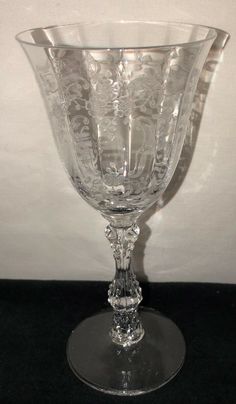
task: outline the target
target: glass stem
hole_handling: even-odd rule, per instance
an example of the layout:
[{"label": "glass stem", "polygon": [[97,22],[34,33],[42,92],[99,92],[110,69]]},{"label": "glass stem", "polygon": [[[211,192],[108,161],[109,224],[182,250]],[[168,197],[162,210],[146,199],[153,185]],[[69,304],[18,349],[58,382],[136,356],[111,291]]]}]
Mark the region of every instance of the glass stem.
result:
[{"label": "glass stem", "polygon": [[142,299],[141,289],[131,266],[131,253],[140,231],[138,225],[135,223],[128,227],[117,227],[111,224],[107,225],[105,232],[106,236],[110,243],[112,248],[116,266],[116,271],[115,276],[109,288],[108,295],[108,301],[114,309],[112,327],[110,334],[113,342],[123,346],[129,346],[139,341],[143,337],[144,332],[138,312],[138,306]]}]

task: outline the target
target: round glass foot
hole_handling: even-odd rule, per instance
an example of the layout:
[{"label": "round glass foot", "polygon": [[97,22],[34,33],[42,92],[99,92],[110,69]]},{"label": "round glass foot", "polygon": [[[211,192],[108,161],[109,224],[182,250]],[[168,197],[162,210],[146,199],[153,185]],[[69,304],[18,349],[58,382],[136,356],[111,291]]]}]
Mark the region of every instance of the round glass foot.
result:
[{"label": "round glass foot", "polygon": [[119,395],[136,395],[146,393],[159,388],[173,378],[178,372],[182,366],[185,355],[185,343],[181,332],[173,322],[159,313],[153,310],[140,310],[141,319],[145,332],[144,337],[138,343],[125,348],[112,342],[109,333],[112,321],[112,311],[108,310],[99,313],[82,321],[72,333],[69,339],[67,349],[67,356],[71,368],[77,377],[87,384],[94,388],[107,393]]}]

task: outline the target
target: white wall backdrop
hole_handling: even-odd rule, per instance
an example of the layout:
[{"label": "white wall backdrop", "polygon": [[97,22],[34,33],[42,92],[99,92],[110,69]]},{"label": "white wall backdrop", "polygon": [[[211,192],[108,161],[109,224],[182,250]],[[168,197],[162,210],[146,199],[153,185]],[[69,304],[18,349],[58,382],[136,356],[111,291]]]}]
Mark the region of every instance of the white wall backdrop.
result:
[{"label": "white wall backdrop", "polygon": [[229,31],[232,37],[225,50],[224,57],[209,92],[192,162],[184,182],[172,199],[158,212],[152,211],[143,226],[143,236],[138,243],[135,254],[138,272],[151,281],[191,281],[236,282],[236,134],[235,130],[236,118],[235,106],[236,102],[236,0],[118,0],[0,0],[0,62],[0,134],[0,278],[76,279],[110,279],[113,275],[113,260],[109,245],[103,234],[105,220],[80,198],[72,188],[59,161],[40,94],[28,61],[13,37],[17,32],[31,27],[74,22],[81,20],[124,19],[174,20],[212,25]]}]

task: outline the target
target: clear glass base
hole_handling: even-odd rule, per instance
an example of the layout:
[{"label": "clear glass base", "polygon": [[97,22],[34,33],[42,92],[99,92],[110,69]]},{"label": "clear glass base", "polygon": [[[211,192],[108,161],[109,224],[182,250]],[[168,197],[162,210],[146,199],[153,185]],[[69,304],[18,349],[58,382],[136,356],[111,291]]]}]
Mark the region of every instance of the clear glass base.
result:
[{"label": "clear glass base", "polygon": [[144,309],[139,311],[145,332],[144,337],[138,343],[125,348],[112,342],[109,334],[112,322],[112,311],[108,310],[99,313],[82,321],[72,333],[69,339],[67,349],[67,355],[70,366],[77,377],[90,386],[105,393],[128,396],[143,394],[154,390],[162,386],[174,377],[178,372],[182,366],[185,355],[185,343],[181,332],[173,322],[158,312],[151,310]]}]

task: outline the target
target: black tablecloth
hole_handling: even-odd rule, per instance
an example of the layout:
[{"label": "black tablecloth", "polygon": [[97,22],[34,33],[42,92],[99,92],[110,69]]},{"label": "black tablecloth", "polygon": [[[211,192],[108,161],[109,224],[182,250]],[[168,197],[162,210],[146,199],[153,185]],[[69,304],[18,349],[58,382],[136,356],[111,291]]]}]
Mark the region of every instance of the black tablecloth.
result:
[{"label": "black tablecloth", "polygon": [[194,403],[205,404],[236,404],[236,285],[196,284],[143,284],[144,304],[161,311],[177,323],[185,336],[187,347],[187,355],[184,367],[176,378],[160,389],[148,394],[136,397],[121,397],[106,395],[90,388],[77,380],[67,364],[66,353],[66,343],[72,329],[84,318],[106,306],[107,283],[101,282],[4,281],[0,282],[0,404],[15,403],[48,403],[52,404],[61,403],[101,404],[126,403],[190,404]]}]

